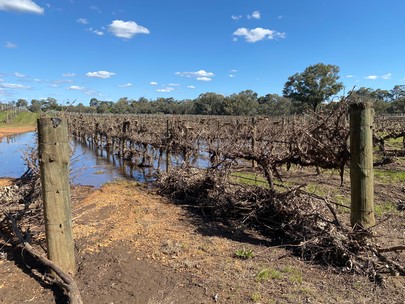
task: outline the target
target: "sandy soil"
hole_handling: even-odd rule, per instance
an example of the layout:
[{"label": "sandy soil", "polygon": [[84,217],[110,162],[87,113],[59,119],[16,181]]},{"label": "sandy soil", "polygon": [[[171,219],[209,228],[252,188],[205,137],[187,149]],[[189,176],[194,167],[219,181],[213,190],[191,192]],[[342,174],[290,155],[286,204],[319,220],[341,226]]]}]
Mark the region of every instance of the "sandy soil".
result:
[{"label": "sandy soil", "polygon": [[25,126],[13,127],[9,127],[5,126],[7,127],[0,127],[0,138],[10,135],[22,133],[34,131],[36,130],[36,127],[34,126]]},{"label": "sandy soil", "polygon": [[[281,248],[265,246],[266,240],[253,232],[242,234],[208,222],[182,206],[176,205],[134,182],[118,181],[96,190],[89,187],[75,187],[72,191],[74,232],[78,270],[76,278],[85,303],[267,303],[404,303],[405,293],[405,281],[403,277],[388,277],[385,288],[377,287],[365,277],[341,273],[304,261]],[[41,280],[30,273],[23,261],[18,261],[7,248],[0,245],[9,256],[0,260],[0,303],[56,303],[63,303],[59,293],[48,286],[41,284]],[[253,251],[255,258],[242,260],[235,257],[235,250],[248,249]]]}]

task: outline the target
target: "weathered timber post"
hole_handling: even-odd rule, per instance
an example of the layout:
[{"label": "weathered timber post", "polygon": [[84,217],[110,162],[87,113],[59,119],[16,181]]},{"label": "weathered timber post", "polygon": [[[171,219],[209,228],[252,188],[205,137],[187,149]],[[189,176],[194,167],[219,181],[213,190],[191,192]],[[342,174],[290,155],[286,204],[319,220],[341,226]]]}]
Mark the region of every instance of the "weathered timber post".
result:
[{"label": "weathered timber post", "polygon": [[166,123],[166,170],[167,174],[170,170],[171,165],[171,161],[170,148],[171,141],[170,137],[171,137],[170,129],[169,118],[167,118]]},{"label": "weathered timber post", "polygon": [[[254,156],[256,156],[256,121],[255,117],[252,117],[251,121],[252,125],[252,133],[251,138],[252,154]],[[257,164],[255,160],[253,158],[252,161],[252,167],[253,169],[257,167]]]},{"label": "weathered timber post", "polygon": [[48,254],[48,258],[66,272],[74,275],[76,271],[75,267],[74,246],[72,231],[71,200],[70,194],[69,177],[70,148],[69,146],[66,120],[56,117],[52,118],[44,117],[38,119],[38,147],[43,199],[45,224]]},{"label": "weathered timber post", "polygon": [[374,116],[374,110],[371,103],[361,102],[350,103],[350,141],[351,163],[350,167],[351,189],[351,226],[359,225],[365,228],[375,225],[374,208],[374,188],[373,181],[374,177],[373,168],[373,153],[372,132]]}]

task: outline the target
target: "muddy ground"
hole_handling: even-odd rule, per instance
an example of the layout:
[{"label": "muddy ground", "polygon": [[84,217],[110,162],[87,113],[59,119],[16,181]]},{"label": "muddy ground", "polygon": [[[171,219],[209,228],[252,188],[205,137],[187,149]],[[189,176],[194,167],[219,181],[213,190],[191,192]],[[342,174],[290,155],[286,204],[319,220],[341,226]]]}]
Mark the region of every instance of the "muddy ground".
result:
[{"label": "muddy ground", "polygon": [[[405,303],[405,277],[385,276],[384,287],[377,286],[366,277],[351,274],[302,260],[284,248],[266,246],[268,240],[252,231],[234,231],[206,219],[197,210],[173,203],[135,182],[117,181],[96,189],[81,186],[72,188],[74,233],[78,271],[76,279],[85,303],[293,303]],[[0,246],[0,303],[64,303],[66,300],[58,289],[42,283],[41,278],[32,274],[25,260],[3,242]],[[383,245],[404,244],[404,213],[391,208],[377,217],[381,223],[376,228],[377,238]],[[405,200],[404,185],[393,183],[391,187],[377,184],[376,200],[384,202],[390,197],[394,200]],[[334,175],[317,176],[311,173],[305,179],[313,182],[336,185],[339,179]],[[242,249],[253,252],[253,257],[243,260],[236,257],[235,252]],[[344,187],[338,189],[345,195],[349,195],[347,181]],[[403,253],[398,253],[397,261],[405,262]],[[43,242],[43,231],[36,238]],[[3,180],[2,185],[12,182]]]},{"label": "muddy ground", "polygon": [[15,126],[11,127],[5,126],[7,127],[1,127],[0,130],[0,139],[5,136],[21,133],[30,132],[35,130],[35,126]]}]

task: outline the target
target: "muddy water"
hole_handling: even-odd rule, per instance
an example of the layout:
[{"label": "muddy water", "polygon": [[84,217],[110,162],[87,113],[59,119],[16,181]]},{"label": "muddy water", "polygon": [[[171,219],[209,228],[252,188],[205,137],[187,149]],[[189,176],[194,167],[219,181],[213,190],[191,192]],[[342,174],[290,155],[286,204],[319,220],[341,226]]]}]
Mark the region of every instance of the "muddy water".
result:
[{"label": "muddy water", "polygon": [[[119,157],[109,154],[102,150],[94,150],[89,146],[78,142],[72,141],[71,145],[74,152],[71,161],[71,180],[73,184],[88,185],[99,187],[105,183],[121,178],[133,179],[142,182],[149,182],[155,179],[152,168],[138,168],[132,165],[127,162],[123,162]],[[16,178],[21,176],[26,170],[26,166],[23,157],[23,152],[36,145],[36,132],[26,133],[3,137],[0,143],[0,177],[7,177]]]}]

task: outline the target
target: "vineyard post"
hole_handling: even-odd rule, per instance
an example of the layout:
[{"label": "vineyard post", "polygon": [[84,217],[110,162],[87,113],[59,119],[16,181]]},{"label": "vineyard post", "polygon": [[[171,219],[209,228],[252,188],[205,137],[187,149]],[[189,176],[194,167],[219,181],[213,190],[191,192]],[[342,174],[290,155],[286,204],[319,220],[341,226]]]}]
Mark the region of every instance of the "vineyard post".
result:
[{"label": "vineyard post", "polygon": [[57,117],[43,117],[38,119],[38,149],[42,190],[48,257],[52,261],[56,264],[63,270],[74,275],[75,271],[74,245],[72,231],[71,199],[70,195],[69,174],[70,148],[68,138],[67,125],[65,120]]},{"label": "vineyard post", "polygon": [[[251,124],[252,122],[252,136],[251,141],[252,151],[252,155],[255,156],[256,154],[256,121],[255,117],[252,117]],[[253,169],[257,167],[256,161],[253,158],[252,163],[252,167]]]},{"label": "vineyard post", "polygon": [[171,163],[170,148],[170,131],[169,118],[167,118],[166,123],[166,172],[169,172],[170,170]]},{"label": "vineyard post", "polygon": [[350,141],[351,163],[350,167],[351,189],[351,214],[350,218],[352,226],[359,225],[365,228],[375,225],[374,208],[374,188],[373,181],[374,177],[373,166],[373,153],[372,132],[374,116],[374,110],[371,103],[363,102],[350,103]]}]

